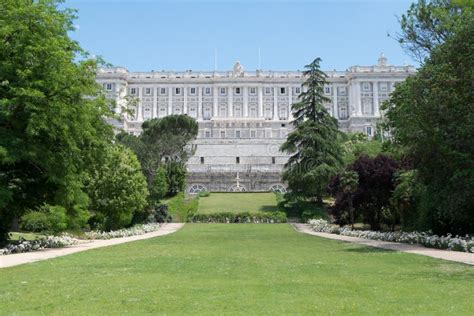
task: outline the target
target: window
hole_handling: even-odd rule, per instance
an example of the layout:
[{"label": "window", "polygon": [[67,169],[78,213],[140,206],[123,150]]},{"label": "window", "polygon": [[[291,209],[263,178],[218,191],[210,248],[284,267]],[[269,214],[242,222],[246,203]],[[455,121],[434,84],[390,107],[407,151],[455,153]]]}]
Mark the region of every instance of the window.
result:
[{"label": "window", "polygon": [[250,94],[255,95],[256,93],[256,88],[252,87],[254,88],[250,88]]},{"label": "window", "polygon": [[165,95],[166,93],[166,88],[160,88],[160,93],[161,95]]},{"label": "window", "polygon": [[240,157],[236,157],[236,164],[240,164]]},{"label": "window", "polygon": [[111,91],[112,89],[112,84],[111,83],[107,83],[106,85],[106,89],[107,91]]},{"label": "window", "polygon": [[271,157],[272,161],[272,164],[275,164],[276,162],[276,157]]},{"label": "window", "polygon": [[205,89],[205,93],[206,95],[210,95],[211,93],[211,88],[207,87]]},{"label": "window", "polygon": [[368,89],[369,91],[370,87],[369,83],[365,82],[363,84],[363,90],[367,91]]},{"label": "window", "polygon": [[151,88],[145,88],[145,93],[146,95],[150,95],[151,93]]},{"label": "window", "polygon": [[205,162],[204,157],[200,157],[200,163],[203,164],[204,164],[204,160]]},{"label": "window", "polygon": [[235,137],[237,138],[241,138],[241,132],[240,131],[236,131]]},{"label": "window", "polygon": [[271,88],[267,87],[265,89],[265,93],[266,95],[270,95],[271,93]]},{"label": "window", "polygon": [[206,131],[205,133],[205,137],[208,138],[210,138],[211,134],[210,135],[210,131]]},{"label": "window", "polygon": [[175,88],[175,95],[180,95],[181,93],[181,89],[179,88]]},{"label": "window", "polygon": [[301,88],[300,87],[296,87],[295,90],[295,94],[300,94],[301,92]]},{"label": "window", "polygon": [[256,131],[252,131],[250,132],[251,138],[256,138]]},{"label": "window", "polygon": [[235,88],[235,94],[240,95],[241,94],[241,90],[240,87],[236,87],[238,88]]},{"label": "window", "polygon": [[221,95],[225,95],[226,93],[226,88],[222,88],[224,87],[220,88],[220,93]]},{"label": "window", "polygon": [[196,93],[196,88],[190,88],[190,93],[191,95],[195,95]]},{"label": "window", "polygon": [[387,87],[388,89],[387,84],[388,83],[381,83],[380,86],[380,90],[383,91],[387,91]]},{"label": "window", "polygon": [[371,126],[367,126],[366,129],[366,133],[368,136],[372,136],[372,127]]},{"label": "window", "polygon": [[330,94],[331,92],[331,88],[327,86],[325,88],[325,92],[326,94]]},{"label": "window", "polygon": [[281,95],[285,95],[286,93],[286,89],[283,87],[280,88],[280,93]]},{"label": "window", "polygon": [[131,95],[136,95],[136,88],[131,88],[130,91]]},{"label": "window", "polygon": [[221,131],[220,134],[220,136],[221,138],[225,138],[225,131]]}]

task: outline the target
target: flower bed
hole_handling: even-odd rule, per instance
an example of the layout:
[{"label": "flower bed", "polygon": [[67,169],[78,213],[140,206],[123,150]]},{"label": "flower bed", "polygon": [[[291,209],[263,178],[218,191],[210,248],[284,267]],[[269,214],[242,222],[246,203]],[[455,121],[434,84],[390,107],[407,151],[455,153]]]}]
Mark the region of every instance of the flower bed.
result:
[{"label": "flower bed", "polygon": [[282,212],[242,212],[238,213],[226,212],[219,212],[221,213],[201,214],[197,214],[189,217],[188,220],[189,222],[198,223],[284,223],[287,221],[286,214]]},{"label": "flower bed", "polygon": [[40,250],[47,248],[60,248],[70,246],[78,243],[78,240],[66,234],[59,236],[47,236],[47,237],[29,241],[25,240],[21,240],[17,243],[10,244],[5,247],[0,249],[0,255],[6,255],[11,254],[28,252]]},{"label": "flower bed", "polygon": [[426,247],[474,253],[474,238],[469,236],[463,237],[449,235],[445,236],[430,235],[429,233],[423,232],[385,232],[362,230],[353,230],[347,227],[339,227],[329,224],[326,220],[318,219],[313,219],[308,221],[309,224],[314,231],[336,234],[353,237],[393,242],[397,242],[422,245]]},{"label": "flower bed", "polygon": [[161,226],[159,223],[151,223],[149,224],[137,225],[129,228],[106,232],[104,231],[94,231],[86,232],[85,235],[88,239],[108,239],[126,237],[145,234],[146,233],[157,231]]}]

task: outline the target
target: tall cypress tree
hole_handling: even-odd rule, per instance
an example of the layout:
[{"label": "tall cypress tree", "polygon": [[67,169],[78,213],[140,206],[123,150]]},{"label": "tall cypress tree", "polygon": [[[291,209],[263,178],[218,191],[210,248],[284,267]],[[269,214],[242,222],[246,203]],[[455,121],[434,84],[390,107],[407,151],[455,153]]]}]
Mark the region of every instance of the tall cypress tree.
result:
[{"label": "tall cypress tree", "polygon": [[292,105],[292,110],[294,118],[293,125],[295,129],[289,134],[285,143],[281,146],[280,150],[291,155],[285,167],[283,178],[288,184],[289,192],[288,197],[292,199],[309,199],[321,203],[329,180],[337,171],[342,164],[342,150],[337,139],[339,134],[337,120],[330,115],[323,105],[331,100],[324,96],[324,87],[326,83],[326,75],[320,68],[321,58],[316,58],[313,62],[305,66],[304,76],[306,80],[303,84],[304,90],[300,95],[301,101]]}]

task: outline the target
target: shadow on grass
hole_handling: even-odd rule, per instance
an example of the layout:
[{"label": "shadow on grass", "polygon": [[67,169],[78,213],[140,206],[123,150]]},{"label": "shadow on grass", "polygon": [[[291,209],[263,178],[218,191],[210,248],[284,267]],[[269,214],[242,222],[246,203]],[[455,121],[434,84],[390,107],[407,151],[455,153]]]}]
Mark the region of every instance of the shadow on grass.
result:
[{"label": "shadow on grass", "polygon": [[266,212],[273,212],[278,211],[278,206],[272,205],[264,205],[259,208],[259,211]]},{"label": "shadow on grass", "polygon": [[357,253],[382,253],[395,252],[395,250],[386,249],[380,248],[371,247],[368,246],[366,247],[351,248],[343,250],[346,252]]}]

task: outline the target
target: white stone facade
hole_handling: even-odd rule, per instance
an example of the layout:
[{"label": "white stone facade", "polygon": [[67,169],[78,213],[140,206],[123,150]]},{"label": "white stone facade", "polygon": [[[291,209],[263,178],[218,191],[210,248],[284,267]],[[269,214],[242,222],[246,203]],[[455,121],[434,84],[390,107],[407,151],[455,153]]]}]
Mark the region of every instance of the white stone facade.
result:
[{"label": "white stone facade", "polygon": [[[170,114],[186,114],[196,119],[199,125],[199,133],[194,143],[196,150],[188,163],[188,191],[193,192],[201,190],[218,191],[244,190],[249,191],[266,191],[270,189],[285,189],[280,179],[280,173],[288,157],[277,150],[291,129],[291,104],[297,102],[305,79],[300,71],[262,71],[246,72],[237,61],[232,71],[224,72],[187,71],[183,72],[158,71],[146,72],[130,72],[123,68],[100,69],[96,80],[103,85],[107,96],[116,100],[115,112],[123,116],[123,123],[115,122],[116,126],[134,134],[140,134],[142,121],[153,118],[160,118]],[[327,71],[328,78],[324,93],[332,101],[325,105],[327,110],[338,119],[341,130],[366,132],[370,137],[374,134],[375,124],[381,115],[380,104],[387,99],[396,84],[415,72],[414,66],[390,66],[382,54],[376,66],[354,66],[344,71]],[[134,115],[124,113],[127,95],[136,99],[138,105],[132,109]]]}]

